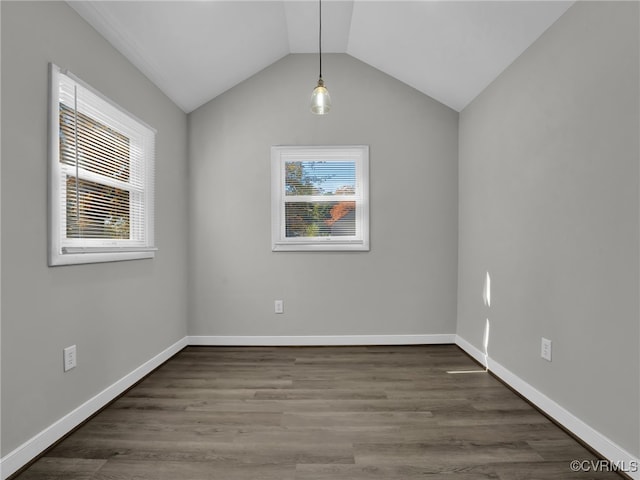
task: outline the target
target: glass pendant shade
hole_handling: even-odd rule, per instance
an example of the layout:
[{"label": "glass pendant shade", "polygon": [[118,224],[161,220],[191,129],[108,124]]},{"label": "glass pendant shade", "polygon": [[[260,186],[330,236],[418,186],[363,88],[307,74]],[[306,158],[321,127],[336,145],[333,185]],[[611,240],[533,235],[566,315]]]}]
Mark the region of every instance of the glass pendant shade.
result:
[{"label": "glass pendant shade", "polygon": [[328,113],[331,108],[331,101],[330,96],[328,91],[324,85],[322,78],[319,78],[318,83],[312,94],[311,103],[311,109],[312,113],[320,115]]}]

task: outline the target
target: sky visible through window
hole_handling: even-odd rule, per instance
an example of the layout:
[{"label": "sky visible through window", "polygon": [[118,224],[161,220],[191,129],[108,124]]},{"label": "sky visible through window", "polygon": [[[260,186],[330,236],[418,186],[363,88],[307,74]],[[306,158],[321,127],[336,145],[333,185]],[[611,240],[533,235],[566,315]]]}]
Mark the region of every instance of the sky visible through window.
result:
[{"label": "sky visible through window", "polygon": [[351,194],[355,193],[355,183],[356,174],[354,161],[297,161],[295,162],[287,162],[287,178],[286,187],[287,195],[318,195]]}]

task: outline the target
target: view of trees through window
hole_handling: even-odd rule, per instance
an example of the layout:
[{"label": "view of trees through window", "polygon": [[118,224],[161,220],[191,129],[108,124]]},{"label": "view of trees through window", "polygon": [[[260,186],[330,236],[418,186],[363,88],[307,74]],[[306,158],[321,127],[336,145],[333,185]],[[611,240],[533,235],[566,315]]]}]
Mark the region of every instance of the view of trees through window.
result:
[{"label": "view of trees through window", "polygon": [[285,219],[286,237],[352,236],[356,234],[356,181],[355,161],[287,161],[285,165]]},{"label": "view of trees through window", "polygon": [[67,238],[95,238],[128,239],[130,235],[130,204],[128,191],[94,182],[83,180],[76,182],[76,178],[68,176],[67,181],[67,199],[66,203],[67,215]]}]

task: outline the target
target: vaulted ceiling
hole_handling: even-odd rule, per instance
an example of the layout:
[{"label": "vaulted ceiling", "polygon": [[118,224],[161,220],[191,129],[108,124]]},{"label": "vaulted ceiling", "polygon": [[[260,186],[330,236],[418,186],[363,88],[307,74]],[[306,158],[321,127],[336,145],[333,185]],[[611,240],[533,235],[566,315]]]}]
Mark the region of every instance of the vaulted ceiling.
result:
[{"label": "vaulted ceiling", "polygon": [[[325,0],[322,4],[322,52],[346,53],[392,76],[458,111],[462,109],[490,83],[570,7],[573,1],[482,1]],[[73,8],[137,67],[185,112],[190,112],[290,53],[318,53],[318,2],[313,0],[247,1],[202,0],[198,1],[68,1]],[[311,90],[316,79],[310,79]]]}]

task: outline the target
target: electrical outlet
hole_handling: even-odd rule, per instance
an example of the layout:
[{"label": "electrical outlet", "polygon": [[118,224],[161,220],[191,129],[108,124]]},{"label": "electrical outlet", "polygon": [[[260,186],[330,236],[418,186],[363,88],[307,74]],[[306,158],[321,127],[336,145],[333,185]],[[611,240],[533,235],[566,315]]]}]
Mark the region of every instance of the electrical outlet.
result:
[{"label": "electrical outlet", "polygon": [[274,301],[274,305],[275,313],[278,314],[282,314],[284,313],[284,309],[283,300],[276,300]]},{"label": "electrical outlet", "polygon": [[552,361],[552,344],[551,340],[542,337],[541,342],[541,357],[546,360],[550,362]]},{"label": "electrical outlet", "polygon": [[63,349],[64,372],[68,371],[76,367],[77,363],[76,345],[71,346]]}]

